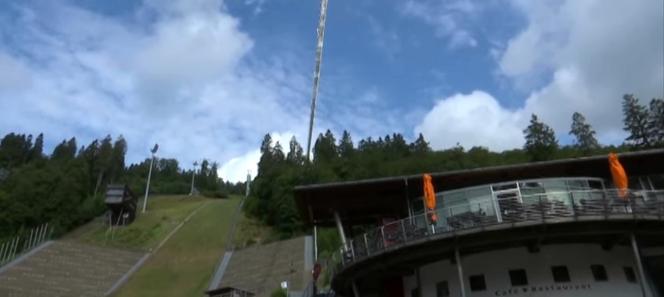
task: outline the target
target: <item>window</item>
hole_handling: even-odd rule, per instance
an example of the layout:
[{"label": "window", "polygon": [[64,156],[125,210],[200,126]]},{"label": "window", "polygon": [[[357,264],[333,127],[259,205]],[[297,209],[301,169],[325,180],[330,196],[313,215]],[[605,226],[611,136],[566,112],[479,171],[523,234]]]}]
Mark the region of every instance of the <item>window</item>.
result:
[{"label": "window", "polygon": [[569,282],[571,281],[568,269],[566,266],[552,266],[551,268],[553,276],[554,282],[558,283],[565,282]]},{"label": "window", "polygon": [[513,286],[521,286],[528,285],[528,282],[526,272],[524,269],[519,269],[515,270],[510,270],[509,273],[510,278],[512,287]]},{"label": "window", "polygon": [[607,273],[605,267],[602,265],[591,265],[591,270],[595,281],[607,281],[608,279]]},{"label": "window", "polygon": [[439,297],[449,297],[450,295],[448,283],[447,281],[441,281],[436,284],[436,296]]},{"label": "window", "polygon": [[482,291],[486,290],[486,285],[484,275],[473,275],[469,277],[470,287],[471,291]]},{"label": "window", "polygon": [[632,267],[623,267],[623,270],[625,274],[627,281],[631,283],[636,283],[636,276],[634,271]]},{"label": "window", "polygon": [[411,290],[411,297],[418,297],[420,296],[419,287],[417,288],[415,288]]}]

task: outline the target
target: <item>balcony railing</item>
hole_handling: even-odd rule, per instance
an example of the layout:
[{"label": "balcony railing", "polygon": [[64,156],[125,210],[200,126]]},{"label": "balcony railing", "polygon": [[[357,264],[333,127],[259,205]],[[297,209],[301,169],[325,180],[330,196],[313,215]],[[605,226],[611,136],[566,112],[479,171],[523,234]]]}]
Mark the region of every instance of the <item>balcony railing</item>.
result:
[{"label": "balcony railing", "polygon": [[494,199],[475,200],[467,204],[440,208],[436,210],[438,220],[432,225],[429,214],[422,214],[405,218],[370,230],[349,240],[346,247],[342,247],[333,255],[328,268],[337,270],[361,260],[386,251],[398,248],[403,245],[429,237],[462,230],[507,223],[528,222],[553,222],[566,219],[600,219],[625,218],[661,220],[664,216],[664,190],[652,191],[628,190],[622,197],[617,189],[591,190],[555,192],[527,195],[514,194],[513,196]]}]

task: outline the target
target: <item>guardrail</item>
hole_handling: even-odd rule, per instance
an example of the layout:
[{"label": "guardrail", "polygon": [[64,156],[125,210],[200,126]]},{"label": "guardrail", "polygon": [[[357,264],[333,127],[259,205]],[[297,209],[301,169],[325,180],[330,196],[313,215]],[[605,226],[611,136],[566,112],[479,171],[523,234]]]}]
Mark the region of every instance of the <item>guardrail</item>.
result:
[{"label": "guardrail", "polygon": [[17,257],[29,251],[50,238],[52,234],[52,229],[47,222],[45,223],[7,240],[0,244],[0,267],[10,262]]},{"label": "guardrail", "polygon": [[466,204],[440,208],[436,210],[437,221],[432,223],[431,214],[422,214],[405,218],[370,230],[349,240],[346,247],[341,247],[337,253],[333,254],[328,267],[333,277],[337,270],[361,260],[390,249],[395,249],[405,244],[428,237],[462,230],[506,223],[527,222],[545,222],[565,218],[609,219],[618,216],[632,216],[636,219],[643,218],[661,220],[664,216],[664,190],[652,191],[626,190],[621,192],[617,188],[607,190],[588,190],[540,193],[525,195],[519,193],[501,194],[499,198],[472,199]]}]

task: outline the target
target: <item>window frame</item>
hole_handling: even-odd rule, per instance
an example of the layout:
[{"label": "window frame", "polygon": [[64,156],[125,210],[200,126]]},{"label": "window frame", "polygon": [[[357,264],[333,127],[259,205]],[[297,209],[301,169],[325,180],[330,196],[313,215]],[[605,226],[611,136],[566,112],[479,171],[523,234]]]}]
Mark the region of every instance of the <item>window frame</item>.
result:
[{"label": "window frame", "polygon": [[593,264],[591,265],[590,266],[592,275],[595,282],[608,282],[609,280],[608,273],[605,266],[600,264]]},{"label": "window frame", "polygon": [[[568,267],[565,265],[557,265],[555,266],[551,266],[551,270],[552,276],[554,283],[567,283],[571,282],[571,275],[570,275]],[[563,273],[562,275],[559,273]]]},{"label": "window frame", "polygon": [[[486,281],[484,274],[477,274],[475,275],[471,275],[468,277],[470,289],[471,292],[478,292],[485,291],[487,290]],[[474,287],[474,285],[479,285],[479,287]]]},{"label": "window frame", "polygon": [[[512,269],[508,271],[508,273],[510,278],[510,282],[512,286],[527,286],[529,282],[528,283],[528,278],[526,269]],[[515,285],[515,280],[517,281]],[[519,278],[524,277],[521,279]]]}]

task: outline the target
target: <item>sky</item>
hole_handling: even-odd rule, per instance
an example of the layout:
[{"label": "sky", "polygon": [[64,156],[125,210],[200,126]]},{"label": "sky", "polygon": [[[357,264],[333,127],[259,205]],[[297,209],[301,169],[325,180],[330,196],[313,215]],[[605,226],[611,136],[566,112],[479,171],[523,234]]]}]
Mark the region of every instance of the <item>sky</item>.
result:
[{"label": "sky", "polygon": [[[305,147],[320,1],[292,0],[218,0],[10,1],[0,2],[0,133],[45,134],[46,150],[75,135],[80,146],[107,135],[124,137],[128,143],[127,162],[139,162],[147,157],[154,143],[160,143],[159,157],[177,158],[186,169],[196,160],[207,159],[220,162],[222,179],[234,181],[244,180],[248,171],[255,175],[261,140],[267,132],[286,147],[292,135]],[[620,144],[627,134],[622,130],[621,99],[625,93],[635,94],[644,103],[655,97],[664,97],[664,1],[651,0],[445,0],[329,0],[319,99],[314,132],[349,130],[354,140],[397,132],[412,140],[421,132],[436,150],[460,144],[466,148],[481,146],[497,151],[523,146],[523,132],[533,112],[554,129],[563,145],[572,141],[568,134],[573,111],[584,114],[603,144]]]}]

